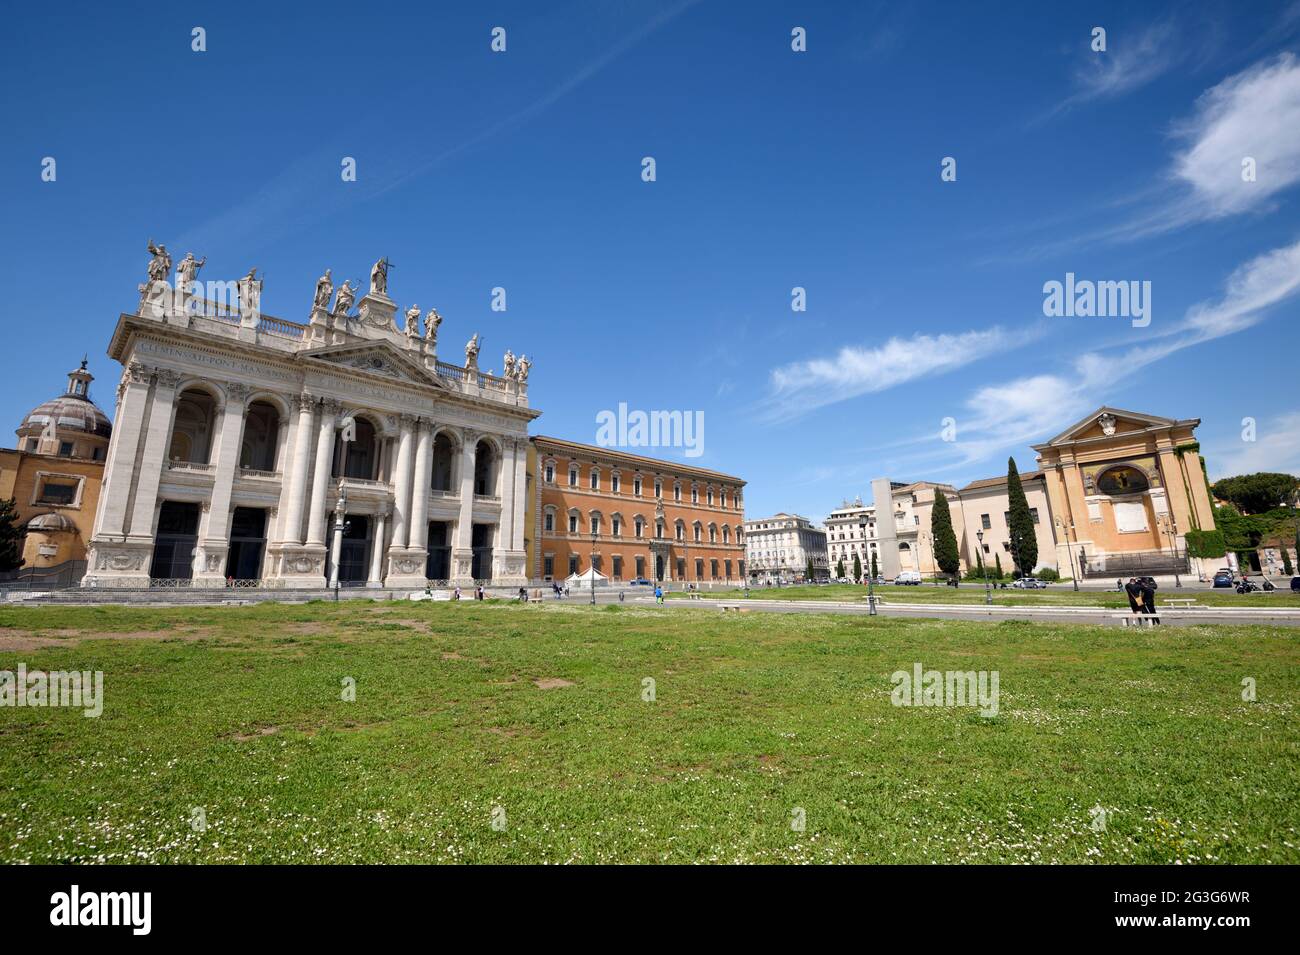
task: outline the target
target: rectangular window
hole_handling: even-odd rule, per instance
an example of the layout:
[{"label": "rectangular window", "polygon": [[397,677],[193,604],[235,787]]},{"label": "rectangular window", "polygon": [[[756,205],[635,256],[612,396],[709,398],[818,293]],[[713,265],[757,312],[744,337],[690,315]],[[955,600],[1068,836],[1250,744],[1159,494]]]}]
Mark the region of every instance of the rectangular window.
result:
[{"label": "rectangular window", "polygon": [[699,502],[698,488],[692,487],[691,494],[691,502],[694,504],[698,504]]},{"label": "rectangular window", "polygon": [[593,469],[590,475],[590,488],[593,490],[599,490],[599,472]]},{"label": "rectangular window", "polygon": [[570,556],[569,561],[569,572],[570,576],[576,575],[578,572],[579,557],[575,556]]},{"label": "rectangular window", "polygon": [[611,476],[611,491],[616,494],[620,492],[621,480],[619,475],[616,474]]},{"label": "rectangular window", "polygon": [[643,520],[637,519],[634,524],[634,533],[636,538],[642,538],[643,534]]},{"label": "rectangular window", "polygon": [[570,515],[569,520],[569,534],[576,534],[578,529],[578,517],[575,515]]},{"label": "rectangular window", "polygon": [[612,535],[616,537],[620,536],[621,532],[621,518],[617,517],[613,517],[611,526]]},{"label": "rectangular window", "polygon": [[718,577],[718,561],[715,559],[710,561],[710,573],[711,579],[716,580]]},{"label": "rectangular window", "polygon": [[27,449],[29,452],[33,452],[37,451],[38,447],[38,438],[29,438],[27,442]]},{"label": "rectangular window", "polygon": [[986,530],[991,529],[991,524],[990,515],[986,513],[981,515],[981,522],[982,528]]},{"label": "rectangular window", "polygon": [[642,496],[642,481],[639,477],[634,479],[634,495],[638,497]]},{"label": "rectangular window", "polygon": [[695,561],[695,578],[701,581],[704,577],[703,559],[697,558]]},{"label": "rectangular window", "polygon": [[1037,508],[1029,508],[1030,512],[1032,523],[1036,525],[1039,523],[1039,516]]},{"label": "rectangular window", "polygon": [[65,441],[60,442],[59,451],[59,456],[70,457],[72,456],[73,448],[72,442]]},{"label": "rectangular window", "polygon": [[732,564],[731,560],[727,560],[724,562],[725,570],[725,575],[727,579],[731,578],[732,574]]},{"label": "rectangular window", "polygon": [[635,559],[636,574],[637,578],[645,578],[644,567],[644,558],[638,555]]},{"label": "rectangular window", "polygon": [[545,466],[544,479],[547,484],[554,483],[554,466],[550,464]]},{"label": "rectangular window", "polygon": [[69,505],[74,501],[79,483],[71,480],[47,479],[42,483],[36,503],[63,506]]},{"label": "rectangular window", "polygon": [[612,575],[615,580],[622,580],[623,558],[617,555],[612,557]]},{"label": "rectangular window", "polygon": [[578,487],[578,468],[571,468],[569,472],[569,485],[572,487]]},{"label": "rectangular window", "polygon": [[712,506],[714,501],[713,491],[710,489],[707,493],[707,498],[706,502],[708,506]]},{"label": "rectangular window", "polygon": [[544,530],[547,532],[554,532],[554,514],[548,511],[544,516]]},{"label": "rectangular window", "polygon": [[657,479],[654,483],[654,496],[657,498],[662,497],[662,482]]},{"label": "rectangular window", "polygon": [[674,501],[681,501],[681,489],[680,485],[674,485]]},{"label": "rectangular window", "polygon": [[552,557],[548,556],[544,558],[543,566],[544,576],[547,578],[553,578],[554,574],[554,558]]},{"label": "rectangular window", "polygon": [[590,520],[590,530],[592,535],[594,536],[599,534],[600,521],[599,517],[592,517]]}]

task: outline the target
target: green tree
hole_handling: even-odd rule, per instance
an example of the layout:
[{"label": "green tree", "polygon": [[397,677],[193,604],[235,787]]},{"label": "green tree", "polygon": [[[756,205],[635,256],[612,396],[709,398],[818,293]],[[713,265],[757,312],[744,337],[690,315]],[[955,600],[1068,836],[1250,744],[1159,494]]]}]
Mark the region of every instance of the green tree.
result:
[{"label": "green tree", "polygon": [[1018,577],[1032,574],[1038,559],[1037,541],[1031,514],[1014,459],[1009,457],[1007,478],[1009,509],[1009,529],[1013,559]]},{"label": "green tree", "polygon": [[1001,580],[1004,574],[1000,559],[1000,553],[995,552],[995,578]]},{"label": "green tree", "polygon": [[945,494],[940,490],[936,490],[931,519],[934,542],[935,561],[943,572],[951,577],[959,572],[960,564],[958,548],[948,503]]},{"label": "green tree", "polygon": [[22,542],[24,533],[17,523],[16,499],[12,497],[7,500],[0,500],[0,572],[15,570],[23,566],[24,561],[21,555]]},{"label": "green tree", "polygon": [[1261,472],[1225,478],[1214,483],[1211,488],[1216,498],[1229,502],[1245,515],[1259,514],[1292,502],[1300,488],[1300,481],[1293,474]]},{"label": "green tree", "polygon": [[874,549],[871,553],[870,566],[870,574],[873,579],[877,578],[879,574],[876,551],[875,553]]},{"label": "green tree", "polygon": [[846,575],[845,570],[845,566],[842,557],[838,561],[836,567],[836,573],[837,579],[844,579]]},{"label": "green tree", "polygon": [[814,568],[812,559],[810,557],[807,562],[806,571],[806,580],[810,581],[814,580]]},{"label": "green tree", "polygon": [[1281,552],[1282,564],[1283,573],[1287,576],[1293,575],[1293,568],[1287,547],[1287,543],[1284,539],[1279,542],[1279,548]]},{"label": "green tree", "polygon": [[862,576],[862,566],[860,558],[858,554],[854,552],[853,561],[853,578],[855,582],[860,583]]}]

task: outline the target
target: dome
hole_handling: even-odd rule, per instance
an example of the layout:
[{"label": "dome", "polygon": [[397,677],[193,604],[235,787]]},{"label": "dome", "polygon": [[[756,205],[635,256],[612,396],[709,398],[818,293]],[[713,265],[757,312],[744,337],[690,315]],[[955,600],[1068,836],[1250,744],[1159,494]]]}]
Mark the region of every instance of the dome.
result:
[{"label": "dome", "polygon": [[79,431],[107,438],[111,436],[111,424],[105,413],[89,399],[71,395],[62,395],[39,404],[23,418],[18,430],[20,436],[38,436],[52,425],[57,432]]},{"label": "dome", "polygon": [[55,513],[48,513],[34,516],[26,523],[25,528],[28,532],[38,531],[47,533],[62,532],[76,532],[77,528],[73,521],[61,514]]},{"label": "dome", "polygon": [[106,448],[111,434],[111,424],[107,416],[89,397],[89,386],[94,377],[86,369],[87,362],[83,359],[80,366],[68,374],[67,390],[62,394],[42,403],[25,415],[16,431],[24,450],[84,457],[98,457],[97,452]]}]

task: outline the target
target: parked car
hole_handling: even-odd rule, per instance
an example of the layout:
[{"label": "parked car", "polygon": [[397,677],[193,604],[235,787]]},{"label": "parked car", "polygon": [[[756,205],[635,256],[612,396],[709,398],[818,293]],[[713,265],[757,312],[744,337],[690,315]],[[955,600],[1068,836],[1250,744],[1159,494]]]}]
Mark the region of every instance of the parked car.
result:
[{"label": "parked car", "polygon": [[1025,576],[1015,580],[1011,586],[1015,589],[1046,589],[1048,586],[1048,582],[1031,576]]},{"label": "parked car", "polygon": [[652,586],[652,581],[642,577],[638,577],[629,581],[629,586]]},{"label": "parked car", "polygon": [[914,571],[903,571],[898,574],[894,580],[894,585],[920,585],[922,581],[921,573]]},{"label": "parked car", "polygon": [[1221,569],[1215,573],[1212,584],[1214,588],[1232,588],[1234,585],[1234,579],[1231,571],[1226,569]]}]

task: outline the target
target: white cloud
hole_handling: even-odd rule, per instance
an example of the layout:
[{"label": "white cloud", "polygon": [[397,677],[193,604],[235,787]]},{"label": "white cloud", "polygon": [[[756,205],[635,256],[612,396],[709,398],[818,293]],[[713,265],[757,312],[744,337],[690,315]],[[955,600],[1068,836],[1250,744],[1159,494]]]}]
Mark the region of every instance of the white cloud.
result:
[{"label": "white cloud", "polygon": [[[1188,146],[1175,158],[1173,176],[1191,187],[1198,210],[1204,218],[1217,218],[1247,211],[1300,179],[1300,64],[1290,52],[1231,77],[1204,93],[1198,101],[1195,116],[1179,129]],[[1247,156],[1256,161],[1256,182],[1242,181],[1242,161]]]},{"label": "white cloud", "polygon": [[1034,332],[1011,334],[999,327],[956,334],[916,335],[909,339],[892,338],[882,345],[873,347],[844,347],[833,357],[796,362],[771,371],[772,394],[768,417],[774,419],[789,419],[823,406],[866,394],[879,392],[916,379],[953,370],[992,353],[1020,346],[1038,335]]},{"label": "white cloud", "polygon": [[1261,472],[1300,473],[1300,411],[1290,411],[1258,424],[1255,442],[1238,441],[1231,444],[1221,444],[1207,450],[1206,457],[1215,479],[1225,476]]},{"label": "white cloud", "polygon": [[1089,100],[1117,96],[1145,85],[1169,70],[1181,58],[1183,49],[1173,24],[1167,22],[1155,24],[1140,32],[1114,30],[1107,35],[1107,50],[1103,52],[1088,51],[1075,75],[1078,91],[1066,101],[1066,105]]}]

